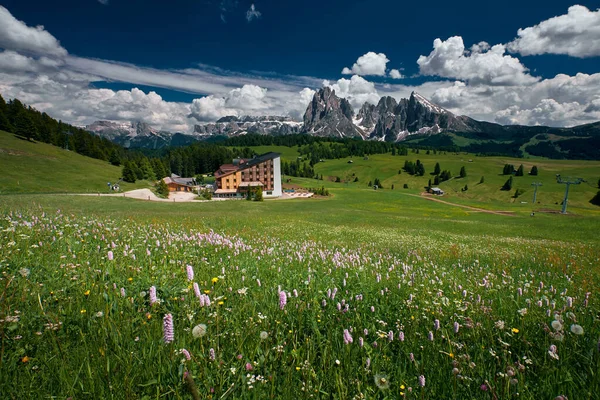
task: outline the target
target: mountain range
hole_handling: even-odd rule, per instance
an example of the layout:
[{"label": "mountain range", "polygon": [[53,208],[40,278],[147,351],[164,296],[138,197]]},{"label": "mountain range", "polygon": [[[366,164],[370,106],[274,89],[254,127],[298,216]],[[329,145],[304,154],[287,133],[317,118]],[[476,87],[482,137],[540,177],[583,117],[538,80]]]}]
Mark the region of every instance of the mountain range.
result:
[{"label": "mountain range", "polygon": [[[197,141],[220,137],[231,137],[248,134],[273,135],[283,135],[300,133],[323,137],[354,138],[392,142],[406,141],[427,143],[432,146],[443,138],[426,139],[441,133],[454,138],[460,137],[473,141],[509,142],[524,145],[537,135],[552,135],[564,138],[583,137],[600,137],[600,122],[568,128],[557,128],[537,126],[503,125],[475,120],[466,116],[459,116],[433,103],[414,91],[408,99],[397,100],[389,96],[382,97],[377,105],[365,103],[356,114],[347,99],[338,97],[333,89],[325,87],[315,93],[304,114],[303,122],[295,121],[288,117],[280,116],[241,117],[231,116],[224,117],[213,123],[195,125],[192,134],[174,133],[155,129],[143,122],[126,123],[106,121],[98,121],[86,127],[88,131],[129,148],[159,148],[186,145]],[[453,145],[457,140],[442,140],[446,144]]]}]

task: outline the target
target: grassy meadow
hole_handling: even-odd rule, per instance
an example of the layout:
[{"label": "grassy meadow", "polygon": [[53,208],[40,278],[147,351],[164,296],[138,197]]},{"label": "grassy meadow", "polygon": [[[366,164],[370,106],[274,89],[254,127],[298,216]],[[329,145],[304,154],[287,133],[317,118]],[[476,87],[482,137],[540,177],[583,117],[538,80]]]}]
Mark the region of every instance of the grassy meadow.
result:
[{"label": "grassy meadow", "polygon": [[[84,193],[107,192],[107,182],[117,182],[121,175],[121,167],[113,166],[106,162],[88,157],[45,143],[28,141],[6,132],[0,130],[0,195],[6,194],[29,193]],[[121,182],[120,187],[124,191],[147,186],[148,182],[141,181],[134,184]]]},{"label": "grassy meadow", "polygon": [[[530,203],[531,190],[515,201],[498,189],[507,178],[499,175],[506,161],[529,170],[530,160],[475,157],[471,155],[415,155],[403,156],[375,155],[366,160],[328,160],[315,166],[323,181],[292,177],[292,183],[308,187],[325,185],[333,195],[326,198],[256,202],[154,203],[124,198],[38,194],[28,182],[29,193],[0,197],[0,391],[4,398],[225,399],[252,398],[417,399],[596,399],[600,389],[600,271],[599,208],[588,204],[600,173],[600,163],[535,160],[541,175],[513,178],[526,189],[534,179],[543,183],[535,206]],[[491,210],[511,211],[510,215],[493,214],[428,200],[420,195],[437,160],[456,177],[463,164],[469,176],[442,183],[446,202]],[[568,215],[540,212],[530,218],[531,210],[559,210],[565,185],[555,184],[555,173],[586,178],[590,183],[572,187]],[[397,174],[405,161],[419,158],[426,165],[426,177]],[[358,183],[335,183],[326,178],[359,176]],[[95,176],[112,173],[105,163],[89,173]],[[385,189],[373,191],[366,182],[380,178]],[[459,191],[466,180],[469,191]]]}]

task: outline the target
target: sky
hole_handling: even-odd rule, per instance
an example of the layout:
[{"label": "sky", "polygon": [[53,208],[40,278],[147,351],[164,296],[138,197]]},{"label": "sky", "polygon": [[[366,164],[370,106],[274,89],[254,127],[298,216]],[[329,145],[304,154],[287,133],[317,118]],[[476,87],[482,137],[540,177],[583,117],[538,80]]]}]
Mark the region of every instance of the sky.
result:
[{"label": "sky", "polygon": [[408,97],[413,90],[454,113],[501,124],[572,126],[600,120],[600,9],[597,2],[510,0],[495,4],[470,1],[436,1],[421,2],[329,0],[249,0],[63,0],[47,1],[0,0],[0,94],[6,99],[16,98],[56,118],[81,126],[100,120],[147,122],[159,129],[190,133],[194,125],[214,121],[226,115],[287,115],[300,121],[316,90],[329,85],[357,110],[366,102],[376,104],[382,96]]}]

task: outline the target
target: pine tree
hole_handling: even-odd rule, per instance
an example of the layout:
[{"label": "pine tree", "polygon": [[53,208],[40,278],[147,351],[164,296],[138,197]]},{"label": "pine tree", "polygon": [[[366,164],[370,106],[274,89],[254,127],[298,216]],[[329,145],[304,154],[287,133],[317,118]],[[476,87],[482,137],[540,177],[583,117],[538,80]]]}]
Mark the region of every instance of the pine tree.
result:
[{"label": "pine tree", "polygon": [[142,179],[150,180],[152,181],[163,178],[161,177],[157,177],[151,164],[147,157],[143,157],[140,162],[140,168],[142,175]]},{"label": "pine tree", "polygon": [[500,190],[509,191],[512,189],[513,179],[512,175],[505,183]]},{"label": "pine tree", "polygon": [[430,178],[428,181],[428,188],[431,188],[432,186],[432,182]]},{"label": "pine tree", "polygon": [[132,166],[132,165],[131,161],[125,161],[122,172],[122,177],[125,182],[135,183],[136,179],[136,175]]},{"label": "pine tree", "polygon": [[515,176],[523,176],[524,174],[524,169],[523,164],[521,164],[515,174]]},{"label": "pine tree", "polygon": [[434,178],[434,185],[437,185],[435,186],[439,185],[440,181],[439,175],[436,175]]},{"label": "pine tree", "polygon": [[8,132],[13,132],[14,129],[7,118],[2,109],[0,109],[0,130]]},{"label": "pine tree", "polygon": [[538,170],[537,166],[533,165],[535,166],[532,166],[531,170],[529,174],[529,175],[536,176],[538,175]]},{"label": "pine tree", "polygon": [[434,170],[434,175],[439,175],[441,172],[441,168],[439,163],[438,161],[435,165]]},{"label": "pine tree", "polygon": [[467,174],[466,170],[464,166],[462,166],[460,172],[460,178],[464,178],[468,175]]},{"label": "pine tree", "polygon": [[29,140],[33,140],[37,139],[38,135],[37,129],[33,121],[28,112],[24,110],[17,115],[15,122],[15,133],[20,136],[27,138]]},{"label": "pine tree", "polygon": [[163,179],[161,179],[157,182],[156,187],[156,192],[159,196],[164,198],[168,198],[169,192],[169,188],[167,184],[165,183]]},{"label": "pine tree", "polygon": [[597,206],[600,206],[600,191],[598,191],[596,195],[590,200],[590,203]]},{"label": "pine tree", "polygon": [[116,150],[113,149],[110,154],[109,158],[109,162],[113,165],[116,166],[120,166],[121,162],[121,161],[118,154]]},{"label": "pine tree", "polygon": [[484,182],[484,176],[482,176],[479,182],[479,184],[483,184]]}]

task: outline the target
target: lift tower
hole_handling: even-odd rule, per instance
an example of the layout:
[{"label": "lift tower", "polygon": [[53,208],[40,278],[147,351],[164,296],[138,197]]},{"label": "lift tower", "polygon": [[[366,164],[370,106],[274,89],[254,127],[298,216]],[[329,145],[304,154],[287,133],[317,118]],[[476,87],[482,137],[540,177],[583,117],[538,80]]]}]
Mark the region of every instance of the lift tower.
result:
[{"label": "lift tower", "polygon": [[583,179],[579,178],[562,178],[559,173],[556,175],[557,181],[557,183],[566,185],[565,196],[564,195],[563,205],[561,213],[566,214],[568,198],[569,191],[570,185],[575,184],[579,184],[584,181]]}]

